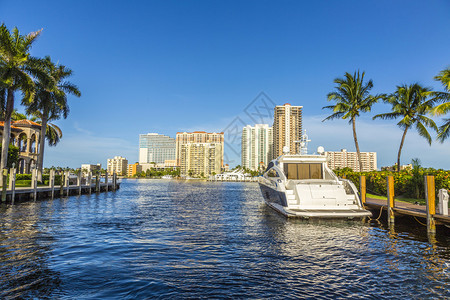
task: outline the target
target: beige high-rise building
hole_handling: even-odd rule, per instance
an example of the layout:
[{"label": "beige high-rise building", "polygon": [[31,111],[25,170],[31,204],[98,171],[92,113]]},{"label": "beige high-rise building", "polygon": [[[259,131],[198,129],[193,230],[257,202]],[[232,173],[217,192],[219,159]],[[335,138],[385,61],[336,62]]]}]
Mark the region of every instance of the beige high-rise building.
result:
[{"label": "beige high-rise building", "polygon": [[112,159],[108,159],[107,162],[107,169],[108,173],[112,174],[114,172],[119,175],[125,175],[127,174],[128,160],[125,158],[120,156],[116,156]]},{"label": "beige high-rise building", "polygon": [[241,165],[246,168],[253,170],[258,170],[262,167],[266,167],[272,158],[273,144],[273,132],[272,127],[266,124],[257,124],[253,127],[249,125],[243,127],[242,136],[241,147],[242,145],[241,154]]},{"label": "beige high-rise building", "polygon": [[223,166],[224,142],[224,133],[209,133],[202,131],[196,131],[191,133],[183,132],[178,132],[176,136],[176,141],[177,165],[181,167],[181,174],[186,175],[192,174],[194,176],[208,176],[214,174],[212,173],[220,174]]},{"label": "beige high-rise building", "polygon": [[[333,170],[339,168],[341,169],[347,167],[351,169],[356,172],[360,172],[360,168],[357,156],[357,152],[348,152],[345,148],[340,151],[330,152],[326,152],[327,158],[327,164],[329,168]],[[377,156],[376,152],[361,152],[361,159],[363,167],[362,172],[369,172],[377,169]]]},{"label": "beige high-rise building", "polygon": [[274,110],[273,137],[273,159],[283,154],[283,147],[288,145],[291,154],[296,154],[300,152],[299,147],[300,147],[299,143],[302,133],[302,106],[293,106],[288,103],[281,106],[276,106]]}]

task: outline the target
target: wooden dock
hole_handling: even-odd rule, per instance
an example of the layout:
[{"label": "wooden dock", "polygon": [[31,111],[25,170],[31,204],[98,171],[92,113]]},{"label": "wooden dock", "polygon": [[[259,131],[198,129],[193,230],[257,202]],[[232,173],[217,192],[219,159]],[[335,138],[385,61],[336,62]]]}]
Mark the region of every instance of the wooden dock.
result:
[{"label": "wooden dock", "polygon": [[[416,205],[411,203],[403,202],[397,200],[394,207],[392,208],[396,216],[407,216],[419,218],[426,223],[427,215],[426,206],[422,205]],[[377,217],[376,214],[380,212],[380,210],[387,212],[388,208],[387,200],[376,199],[370,198],[366,198],[365,206],[372,211],[375,217]],[[436,221],[436,225],[450,225],[450,216],[445,216],[438,213],[433,215]]]},{"label": "wooden dock", "polygon": [[[16,187],[15,191],[9,190],[6,191],[6,201],[10,203],[15,201],[19,202],[24,201],[39,199],[51,199],[55,197],[64,197],[74,195],[89,194],[98,192],[113,191],[120,188],[120,183],[116,182],[115,187],[113,181],[108,183],[99,183],[97,188],[95,183],[88,185],[75,185],[65,186],[61,189],[58,185],[53,188],[48,186],[40,186],[35,189],[30,187]],[[14,200],[12,198],[14,194]]]},{"label": "wooden dock", "polygon": [[[61,172],[61,182],[59,185],[55,185],[55,170],[50,170],[49,180],[49,184],[45,186],[38,186],[37,176],[38,178],[37,169],[32,170],[30,187],[16,187],[16,169],[10,169],[9,183],[8,183],[1,187],[1,197],[0,202],[7,202],[14,203],[15,201],[32,200],[59,197],[74,195],[88,194],[101,192],[114,191],[120,188],[120,184],[117,179],[117,174],[113,172],[111,181],[108,180],[108,173],[107,171],[104,177],[98,174],[94,177],[91,171],[85,178],[81,172],[76,175],[71,175],[69,171]],[[5,184],[8,173],[6,168],[3,172],[3,181]]]}]

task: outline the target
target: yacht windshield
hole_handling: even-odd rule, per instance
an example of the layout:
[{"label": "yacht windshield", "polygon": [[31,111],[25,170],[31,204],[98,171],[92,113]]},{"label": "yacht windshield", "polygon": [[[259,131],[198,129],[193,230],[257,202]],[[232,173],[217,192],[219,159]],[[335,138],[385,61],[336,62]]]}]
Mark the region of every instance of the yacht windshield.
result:
[{"label": "yacht windshield", "polygon": [[323,179],[322,164],[320,163],[284,163],[284,171],[286,175],[287,179],[297,180],[310,179]]}]

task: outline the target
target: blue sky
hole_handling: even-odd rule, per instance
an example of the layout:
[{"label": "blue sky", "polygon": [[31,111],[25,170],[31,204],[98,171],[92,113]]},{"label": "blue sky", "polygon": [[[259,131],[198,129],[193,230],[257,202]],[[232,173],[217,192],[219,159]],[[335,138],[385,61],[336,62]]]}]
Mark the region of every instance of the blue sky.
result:
[{"label": "blue sky", "polygon": [[[83,94],[81,98],[70,97],[71,112],[68,119],[55,122],[63,129],[64,137],[57,147],[46,147],[45,166],[53,165],[79,167],[81,163],[106,163],[106,159],[118,155],[126,156],[130,162],[138,161],[138,134],[153,132],[174,136],[177,131],[201,130],[222,131],[237,119],[253,124],[244,110],[262,91],[276,104],[290,103],[304,106],[303,124],[311,139],[310,150],[322,145],[327,150],[354,149],[351,127],[344,121],[320,122],[329,112],[320,109],[327,104],[326,95],[334,89],[333,79],[359,69],[374,81],[373,93],[390,93],[400,84],[418,82],[436,89],[442,88],[433,78],[440,70],[450,66],[450,1],[382,1],[83,1],[0,1],[0,20],[10,28],[17,26],[23,34],[43,28],[42,34],[32,49],[32,56],[47,56],[75,70],[71,81],[78,85]],[[390,165],[395,162],[401,133],[393,121],[371,121],[372,115],[391,109],[385,104],[376,104],[371,112],[357,120],[361,151],[378,151],[378,166]],[[401,161],[408,164],[412,158],[420,158],[424,166],[450,169],[450,141],[430,146],[414,132],[408,132]],[[229,151],[229,163],[235,164],[240,162]]]}]

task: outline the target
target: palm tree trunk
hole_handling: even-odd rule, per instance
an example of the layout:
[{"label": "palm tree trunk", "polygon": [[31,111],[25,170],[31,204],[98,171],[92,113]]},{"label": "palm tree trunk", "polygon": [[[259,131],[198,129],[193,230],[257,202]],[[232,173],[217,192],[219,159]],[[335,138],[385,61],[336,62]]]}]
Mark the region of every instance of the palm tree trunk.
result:
[{"label": "palm tree trunk", "polygon": [[41,120],[41,130],[40,134],[39,151],[38,159],[37,163],[38,175],[38,181],[42,182],[43,166],[44,153],[45,141],[45,136],[47,127],[48,117],[48,113],[46,109],[44,109]]},{"label": "palm tree trunk", "polygon": [[408,130],[409,126],[406,126],[406,127],[403,134],[399,149],[398,153],[397,164],[397,171],[399,174],[400,170],[400,159],[401,153],[405,138],[406,134]]},{"label": "palm tree trunk", "polygon": [[[7,163],[9,146],[10,141],[11,129],[11,117],[14,107],[14,92],[12,89],[8,89],[7,98],[7,102],[5,112],[5,118],[3,131],[2,144],[2,148],[0,166],[0,171],[7,167]],[[0,176],[0,185],[3,186],[3,176]]]},{"label": "palm tree trunk", "polygon": [[352,120],[353,135],[356,149],[357,153],[358,163],[359,161],[360,172],[364,171],[363,170],[362,164],[360,151],[358,142],[356,132],[355,117],[353,117]]}]

